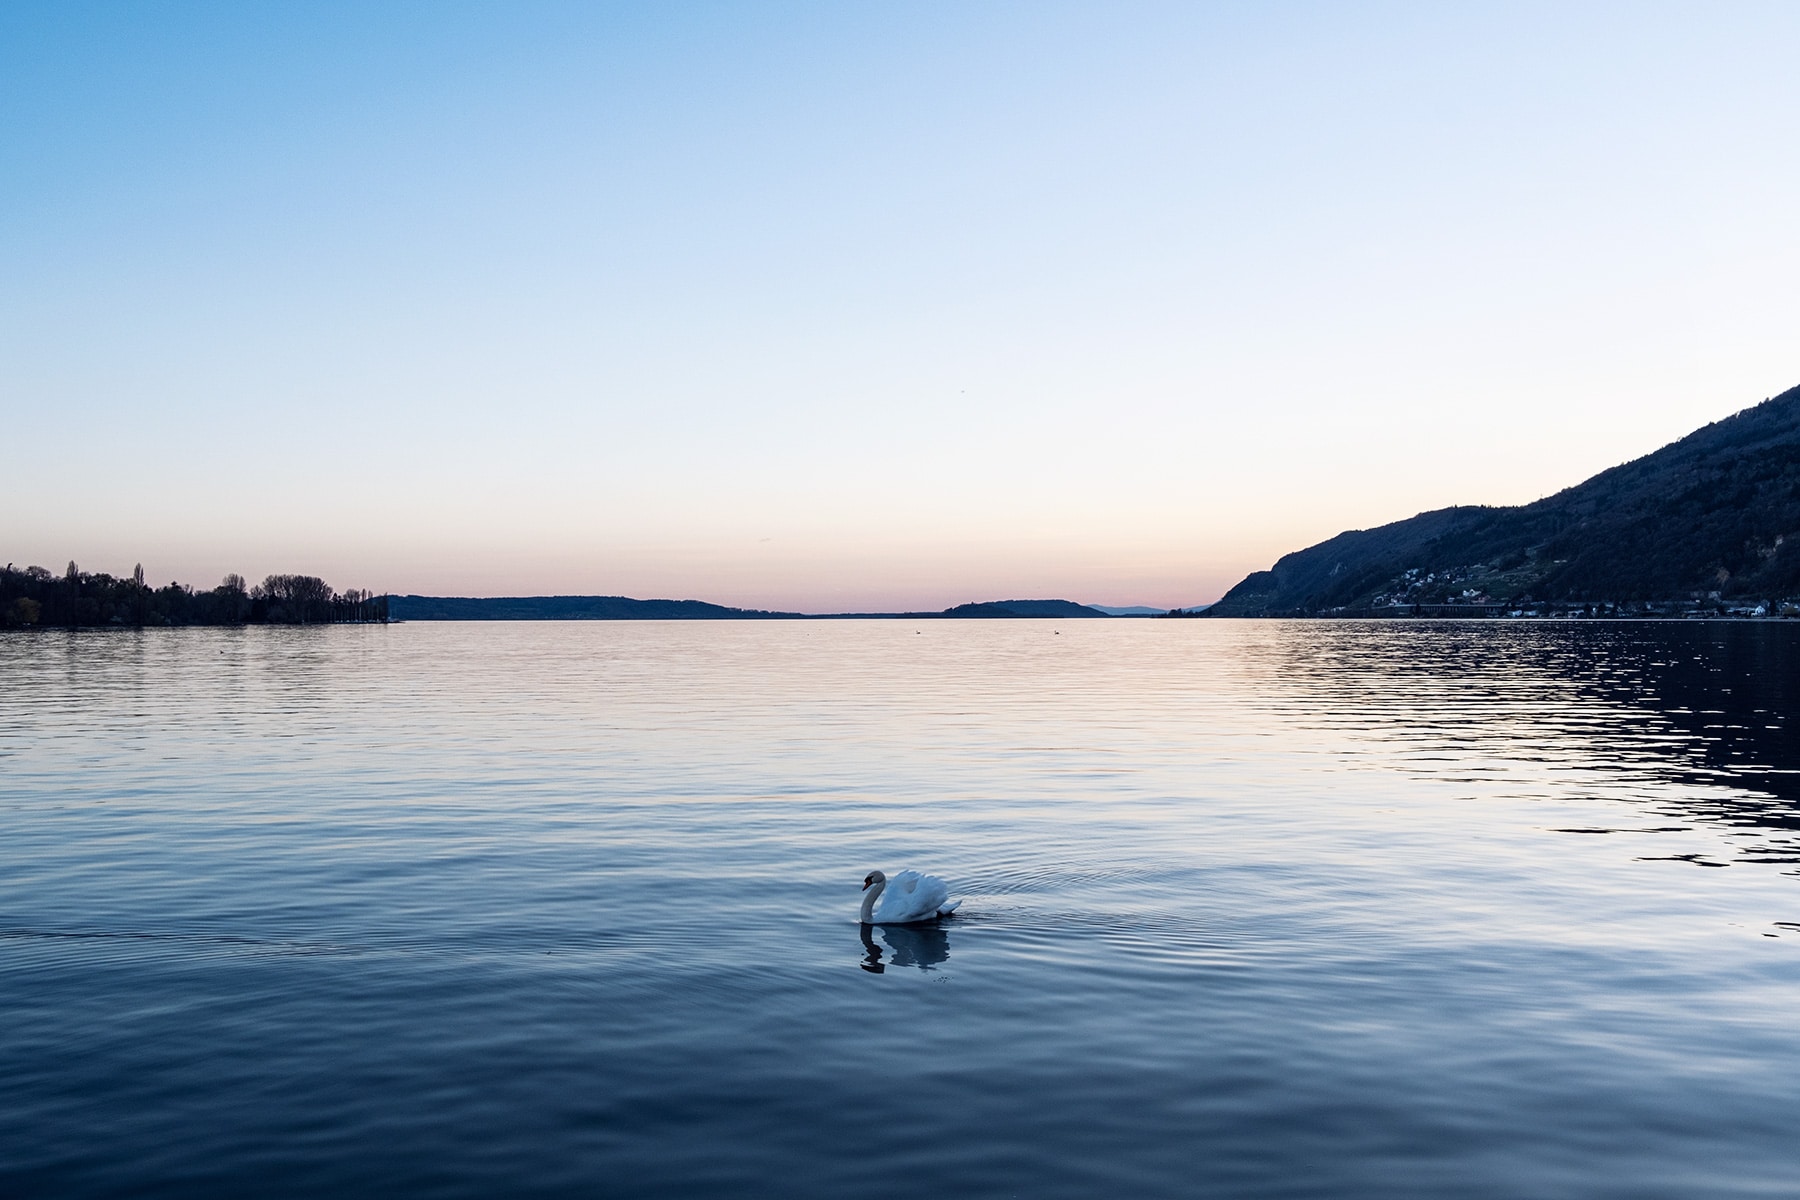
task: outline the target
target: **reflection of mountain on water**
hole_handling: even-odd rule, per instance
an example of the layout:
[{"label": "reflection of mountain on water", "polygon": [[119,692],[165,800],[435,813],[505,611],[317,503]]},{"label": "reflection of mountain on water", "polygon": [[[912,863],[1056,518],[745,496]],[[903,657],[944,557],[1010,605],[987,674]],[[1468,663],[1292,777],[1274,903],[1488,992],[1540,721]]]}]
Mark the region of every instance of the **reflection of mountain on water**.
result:
[{"label": "reflection of mountain on water", "polygon": [[[932,969],[949,958],[948,935],[940,923],[903,926],[882,926],[860,925],[860,934],[865,953],[861,965],[864,970],[873,973],[883,973],[888,965]],[[875,941],[874,934],[878,934],[886,949]]]},{"label": "reflection of mountain on water", "polygon": [[1633,667],[1638,678],[1620,683],[1600,680],[1596,689],[1609,698],[1650,706],[1693,737],[1689,754],[1696,771],[1718,782],[1764,791],[1785,800],[1800,801],[1800,668],[1800,627],[1768,623],[1732,622],[1652,625],[1625,629],[1606,651],[1613,660]]},{"label": "reflection of mountain on water", "polygon": [[[1790,834],[1800,829],[1800,648],[1800,626],[1752,622],[1623,624],[1607,631],[1570,656],[1574,664],[1591,666],[1587,678],[1577,680],[1583,691],[1626,706],[1651,710],[1687,736],[1669,751],[1661,771],[1687,782],[1719,785],[1731,791],[1695,791],[1669,797],[1662,810],[1685,819]],[[1738,860],[1800,865],[1800,846],[1792,836],[1764,834],[1738,846]]]},{"label": "reflection of mountain on water", "polygon": [[1464,753],[1490,751],[1706,786],[1662,791],[1651,802],[1667,818],[1781,832],[1741,844],[1739,859],[1800,863],[1800,845],[1789,835],[1800,830],[1800,622],[1603,622],[1385,623],[1381,625],[1321,623],[1289,627],[1300,636],[1286,645],[1282,670],[1290,678],[1318,677],[1320,708],[1352,702],[1392,714],[1411,740]]},{"label": "reflection of mountain on water", "polygon": [[[1529,666],[1573,687],[1575,694],[1657,715],[1685,736],[1674,742],[1634,738],[1626,727],[1611,741],[1600,728],[1591,732],[1596,752],[1617,751],[1621,760],[1670,772],[1686,782],[1704,782],[1761,792],[1790,803],[1767,808],[1768,823],[1800,828],[1792,803],[1800,800],[1800,625],[1769,622],[1611,622],[1538,626],[1509,647]],[[1645,752],[1654,744],[1656,762]]]}]

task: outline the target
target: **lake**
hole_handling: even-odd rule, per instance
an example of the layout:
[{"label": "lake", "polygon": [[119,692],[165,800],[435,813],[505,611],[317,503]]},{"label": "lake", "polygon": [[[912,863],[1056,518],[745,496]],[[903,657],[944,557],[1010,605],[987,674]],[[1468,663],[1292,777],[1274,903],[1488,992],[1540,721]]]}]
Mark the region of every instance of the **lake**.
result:
[{"label": "lake", "polygon": [[[0,634],[0,1193],[75,1196],[391,1194],[395,1196],[1718,1197],[1800,1193],[1800,623],[1066,621],[516,623]],[[855,922],[863,875],[909,867],[945,876],[963,909],[939,926],[864,929]]]}]

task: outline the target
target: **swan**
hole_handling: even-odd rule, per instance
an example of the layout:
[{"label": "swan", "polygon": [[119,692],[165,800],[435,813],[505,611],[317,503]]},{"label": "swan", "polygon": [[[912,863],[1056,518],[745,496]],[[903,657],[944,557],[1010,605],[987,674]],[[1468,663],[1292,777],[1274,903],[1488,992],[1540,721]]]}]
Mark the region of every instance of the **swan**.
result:
[{"label": "swan", "polygon": [[864,879],[860,919],[863,924],[906,924],[931,920],[952,914],[962,901],[949,902],[947,885],[939,878],[909,870],[900,871],[890,881],[882,871],[876,870],[868,874]]}]

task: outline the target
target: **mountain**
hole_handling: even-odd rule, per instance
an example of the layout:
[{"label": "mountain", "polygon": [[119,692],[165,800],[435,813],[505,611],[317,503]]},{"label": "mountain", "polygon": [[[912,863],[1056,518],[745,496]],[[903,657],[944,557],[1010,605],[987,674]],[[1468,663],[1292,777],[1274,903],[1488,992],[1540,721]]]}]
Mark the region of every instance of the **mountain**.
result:
[{"label": "mountain", "polygon": [[1701,429],[1666,447],[1527,506],[1453,506],[1368,530],[1351,531],[1281,558],[1272,569],[1249,575],[1213,606],[1209,616],[1325,615],[1403,605],[1491,600],[1502,603],[1619,603],[1706,598],[1768,599],[1800,596],[1800,391],[1800,386]]}]

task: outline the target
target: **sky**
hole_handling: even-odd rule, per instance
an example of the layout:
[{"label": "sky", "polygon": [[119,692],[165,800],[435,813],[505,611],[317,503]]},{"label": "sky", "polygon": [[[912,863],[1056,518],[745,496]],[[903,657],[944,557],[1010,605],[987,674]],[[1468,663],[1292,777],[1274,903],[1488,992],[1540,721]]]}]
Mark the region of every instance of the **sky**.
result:
[{"label": "sky", "polygon": [[981,599],[1060,597],[1099,604],[1198,605],[1300,546],[1449,504],[1527,503],[1800,383],[1799,4],[1065,4],[13,3],[0,9],[0,560],[212,585],[224,574],[317,573],[339,588],[462,595],[587,594],[675,597],[798,611],[928,609]]}]

